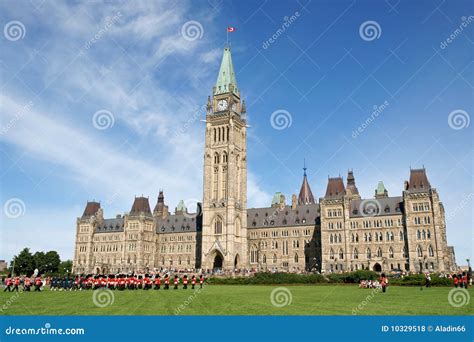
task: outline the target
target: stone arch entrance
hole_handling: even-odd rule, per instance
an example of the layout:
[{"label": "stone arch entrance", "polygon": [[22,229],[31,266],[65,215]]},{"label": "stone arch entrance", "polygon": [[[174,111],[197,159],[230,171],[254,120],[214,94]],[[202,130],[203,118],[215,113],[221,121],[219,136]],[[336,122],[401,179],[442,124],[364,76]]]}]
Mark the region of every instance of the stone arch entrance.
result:
[{"label": "stone arch entrance", "polygon": [[221,270],[223,266],[223,257],[221,253],[217,252],[214,258],[213,267],[214,270]]},{"label": "stone arch entrance", "polygon": [[382,268],[380,264],[378,263],[376,263],[373,267],[373,271],[377,272],[381,272],[382,270]]},{"label": "stone arch entrance", "polygon": [[237,269],[239,265],[239,260],[240,262],[239,257],[238,253],[235,257],[234,262],[234,269]]}]

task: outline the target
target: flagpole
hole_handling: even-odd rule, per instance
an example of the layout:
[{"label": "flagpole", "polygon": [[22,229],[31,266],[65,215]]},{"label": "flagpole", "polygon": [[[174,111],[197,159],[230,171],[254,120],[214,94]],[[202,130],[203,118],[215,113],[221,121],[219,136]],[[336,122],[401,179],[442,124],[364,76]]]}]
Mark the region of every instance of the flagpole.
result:
[{"label": "flagpole", "polygon": [[229,47],[229,39],[228,36],[229,38],[228,32],[229,34],[229,30],[227,26],[226,31],[227,43],[227,47]]}]

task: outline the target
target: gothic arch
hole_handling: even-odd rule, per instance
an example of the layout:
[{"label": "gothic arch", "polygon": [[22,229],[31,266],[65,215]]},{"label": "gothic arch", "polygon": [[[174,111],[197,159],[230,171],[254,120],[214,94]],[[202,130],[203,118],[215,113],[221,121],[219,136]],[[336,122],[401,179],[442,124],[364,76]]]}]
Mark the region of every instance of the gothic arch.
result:
[{"label": "gothic arch", "polygon": [[223,232],[223,220],[221,216],[220,215],[216,215],[213,221],[214,234],[217,235],[221,235]]}]

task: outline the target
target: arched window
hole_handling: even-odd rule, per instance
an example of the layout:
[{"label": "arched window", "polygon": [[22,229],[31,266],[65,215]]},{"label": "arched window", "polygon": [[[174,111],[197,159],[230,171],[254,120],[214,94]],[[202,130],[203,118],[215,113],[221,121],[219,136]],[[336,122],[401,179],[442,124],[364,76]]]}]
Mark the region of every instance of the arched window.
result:
[{"label": "arched window", "polygon": [[417,230],[417,238],[418,240],[421,239],[421,234],[420,230]]},{"label": "arched window", "polygon": [[266,255],[263,255],[262,259],[263,263],[266,263]]},{"label": "arched window", "polygon": [[356,242],[359,242],[359,238],[357,232],[356,235]]},{"label": "arched window", "polygon": [[389,256],[389,258],[394,258],[394,252],[392,248],[393,247],[390,247],[388,252]]},{"label": "arched window", "polygon": [[358,259],[358,251],[356,247],[353,252],[353,259]]},{"label": "arched window", "polygon": [[382,249],[379,247],[377,251],[377,257],[381,258],[383,256],[382,253]]},{"label": "arched window", "polygon": [[430,230],[427,230],[427,238],[430,239],[431,239],[431,234]]},{"label": "arched window", "polygon": [[330,238],[330,243],[333,243],[333,236],[331,233]]},{"label": "arched window", "polygon": [[423,254],[421,246],[418,245],[417,248],[417,255],[418,257],[422,257],[423,255]]},{"label": "arched window", "polygon": [[275,253],[273,256],[273,263],[276,264],[277,262],[277,256]]},{"label": "arched window", "polygon": [[422,239],[425,240],[426,240],[426,233],[424,229],[422,232]]},{"label": "arched window", "polygon": [[331,247],[329,255],[330,259],[334,259],[334,252],[332,248]]},{"label": "arched window", "polygon": [[219,155],[217,152],[214,154],[214,162],[215,164],[219,164],[220,160]]},{"label": "arched window", "polygon": [[228,159],[228,156],[226,152],[224,152],[222,156],[222,159],[223,163],[227,163]]},{"label": "arched window", "polygon": [[367,259],[371,259],[371,252],[370,248],[366,248],[368,249],[366,251]]},{"label": "arched window", "polygon": [[298,259],[298,254],[296,253],[294,257],[294,262],[297,263],[298,263],[299,257]]},{"label": "arched window", "polygon": [[222,234],[222,218],[219,216],[218,215],[215,219],[214,226],[214,234],[218,235]]},{"label": "arched window", "polygon": [[342,242],[342,238],[340,233],[338,236],[338,242],[341,243]]},{"label": "arched window", "polygon": [[429,245],[428,250],[429,255],[430,257],[434,257],[434,253],[433,249],[431,245]]},{"label": "arched window", "polygon": [[258,261],[258,249],[256,245],[252,245],[250,252],[250,262],[253,263],[257,263]]},{"label": "arched window", "polygon": [[344,254],[342,249],[340,249],[339,252],[339,259],[343,259],[344,258]]},{"label": "arched window", "polygon": [[403,241],[404,239],[404,235],[403,231],[400,231],[399,233],[399,237],[400,241]]}]

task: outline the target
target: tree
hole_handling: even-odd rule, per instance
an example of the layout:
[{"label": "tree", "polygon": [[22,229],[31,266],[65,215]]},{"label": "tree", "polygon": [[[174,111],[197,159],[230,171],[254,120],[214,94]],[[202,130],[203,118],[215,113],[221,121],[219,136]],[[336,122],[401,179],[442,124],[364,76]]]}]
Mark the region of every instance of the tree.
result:
[{"label": "tree", "polygon": [[59,254],[55,251],[50,251],[45,254],[44,258],[44,262],[43,269],[44,267],[44,272],[53,273],[59,272],[58,271],[61,260]]},{"label": "tree", "polygon": [[18,255],[14,257],[10,265],[11,265],[12,272],[13,272],[18,275],[20,274],[24,274],[29,275],[33,274],[35,267],[35,261],[33,256],[30,252],[29,248],[24,248]]},{"label": "tree", "polygon": [[73,264],[71,260],[65,260],[67,261],[63,261],[59,264],[58,273],[62,276],[66,276],[71,274]]}]

